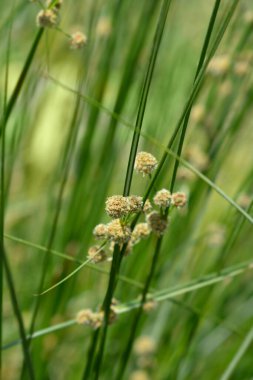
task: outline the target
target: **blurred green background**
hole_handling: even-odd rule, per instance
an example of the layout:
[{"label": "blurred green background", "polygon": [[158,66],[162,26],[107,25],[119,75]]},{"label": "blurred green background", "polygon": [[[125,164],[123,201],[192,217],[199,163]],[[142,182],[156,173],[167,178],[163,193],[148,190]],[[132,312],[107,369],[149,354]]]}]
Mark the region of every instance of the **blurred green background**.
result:
[{"label": "blurred green background", "polygon": [[[103,110],[103,106],[119,115],[130,124],[134,125],[156,26],[162,1],[144,0],[77,1],[64,0],[60,15],[59,29],[45,30],[24,86],[7,125],[5,167],[6,208],[5,217],[6,248],[25,325],[29,329],[43,268],[47,268],[43,289],[51,286],[75,269],[78,264],[29,246],[30,242],[70,255],[75,260],[85,260],[89,246],[94,243],[92,231],[96,224],[109,221],[104,211],[104,202],[109,195],[122,194],[133,130]],[[194,103],[182,156],[250,213],[253,180],[252,159],[253,128],[252,119],[253,6],[251,1],[241,0],[216,54],[226,65],[215,63],[207,71],[200,91]],[[148,335],[157,345],[150,365],[142,367],[134,355],[128,369],[128,379],[137,379],[136,370],[148,379],[219,379],[253,324],[252,277],[251,270],[239,276],[159,304],[155,309],[142,318],[138,335]],[[171,215],[170,228],[164,239],[158,269],[152,285],[154,289],[164,289],[181,284],[252,258],[252,225],[218,194],[192,172],[180,165],[175,190],[186,192],[189,199],[187,209]],[[150,152],[160,159],[188,98],[214,2],[197,0],[172,1],[153,76],[143,123],[144,134],[156,140],[156,144],[141,135],[139,149]],[[33,340],[31,350],[37,379],[80,379],[84,367],[91,331],[89,327],[74,325]],[[0,4],[1,19],[0,23],[1,73],[0,96],[3,104],[6,73],[6,59],[9,46],[8,79],[8,98],[12,92],[37,32],[36,15],[41,8],[37,2],[3,0]],[[64,284],[41,296],[35,330],[43,329],[74,318],[79,309],[90,307],[94,309],[102,303],[109,277],[89,266],[84,268]],[[113,364],[121,356],[123,342],[127,339],[132,312],[122,313],[110,330],[101,379],[113,379]],[[121,274],[140,282],[145,280],[154,248],[154,237],[135,246],[133,253],[124,259]],[[23,362],[20,344],[3,351],[4,379],[18,379]],[[19,335],[8,292],[5,285],[4,302],[4,344],[17,339]],[[249,380],[253,378],[252,345],[242,358],[231,379]],[[140,289],[120,281],[115,295],[121,304],[138,297]],[[67,34],[78,30],[87,35],[88,44],[83,50],[70,50]],[[163,169],[155,188],[169,187],[173,164],[171,157]],[[149,180],[134,174],[131,193],[143,196]],[[217,23],[222,21],[230,1],[221,1]],[[28,244],[13,241],[13,237],[24,239]],[[100,268],[108,270],[111,263],[103,263]]]}]

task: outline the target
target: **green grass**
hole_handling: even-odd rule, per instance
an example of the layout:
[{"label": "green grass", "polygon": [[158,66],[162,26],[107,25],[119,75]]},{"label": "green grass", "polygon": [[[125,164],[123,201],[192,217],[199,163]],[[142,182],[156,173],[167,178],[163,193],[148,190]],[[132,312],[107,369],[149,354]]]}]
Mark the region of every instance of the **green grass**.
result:
[{"label": "green grass", "polygon": [[[199,0],[189,2],[168,0],[131,2],[127,0],[76,2],[65,0],[60,11],[59,28],[37,28],[36,15],[46,3],[16,1],[1,1],[0,44],[2,54],[0,58],[1,140],[0,233],[1,365],[2,379],[152,379],[156,380],[175,379],[251,379],[253,375],[252,357],[252,248],[253,244],[252,185],[252,102],[253,94],[252,69],[252,4],[246,0],[204,2]],[[183,209],[167,208],[162,215],[169,218],[169,228],[161,238],[153,234],[133,247],[131,254],[125,256],[126,244],[109,252],[108,244],[102,240],[100,247],[107,250],[111,260],[95,265],[87,257],[89,247],[95,243],[93,231],[95,225],[111,221],[104,210],[107,197],[116,194],[134,194],[151,199],[162,188],[186,192],[188,201]],[[136,153],[143,150],[151,153],[158,159],[158,166],[150,178],[136,173],[134,167]],[[94,331],[90,326],[77,324],[75,317],[79,311],[86,308],[104,311],[102,326]],[[70,50],[68,38],[75,29],[84,32],[88,38],[87,46],[79,50]],[[147,335],[154,348],[147,354],[138,352],[138,342]],[[127,221],[131,229],[144,220],[143,213],[137,213]],[[218,57],[226,57],[220,67],[211,71],[210,65]],[[111,304],[114,297],[117,301],[115,308],[117,319],[111,324]],[[154,309],[146,311],[147,301],[153,303]]]}]

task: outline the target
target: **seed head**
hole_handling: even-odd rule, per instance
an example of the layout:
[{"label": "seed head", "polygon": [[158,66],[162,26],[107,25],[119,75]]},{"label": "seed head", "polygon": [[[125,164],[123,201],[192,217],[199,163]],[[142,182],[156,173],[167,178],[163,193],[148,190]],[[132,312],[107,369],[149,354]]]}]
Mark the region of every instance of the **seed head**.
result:
[{"label": "seed head", "polygon": [[173,193],[172,196],[172,204],[176,207],[181,207],[185,206],[186,202],[187,202],[187,198],[185,193],[181,192],[176,192],[178,193]]},{"label": "seed head", "polygon": [[136,213],[141,211],[142,210],[143,202],[142,197],[133,195],[132,196],[128,196],[127,198],[129,210],[129,213]]},{"label": "seed head", "polygon": [[135,164],[135,170],[143,175],[150,174],[156,169],[157,165],[158,164],[156,159],[152,154],[145,152],[139,152],[136,157]]},{"label": "seed head", "polygon": [[96,239],[106,240],[108,237],[108,229],[107,225],[103,224],[99,224],[94,228],[93,233],[93,234]]},{"label": "seed head", "polygon": [[158,191],[154,197],[154,203],[158,206],[163,208],[167,208],[170,205],[172,196],[171,195],[170,191],[166,190],[168,189],[163,189],[159,191]]},{"label": "seed head", "polygon": [[137,223],[132,233],[131,239],[130,242],[132,245],[136,244],[142,239],[146,238],[150,235],[151,231],[149,225],[146,223]]},{"label": "seed head", "polygon": [[154,211],[147,215],[147,222],[149,226],[154,233],[159,236],[163,235],[168,225],[168,220],[166,219],[157,212],[155,211]]},{"label": "seed head", "polygon": [[87,44],[87,36],[81,32],[79,30],[71,35],[70,44],[71,49],[78,50],[76,49],[81,49],[83,47]]},{"label": "seed head", "polygon": [[131,235],[131,231],[129,227],[122,225],[120,219],[116,219],[107,224],[108,230],[108,236],[110,240],[117,244],[122,244],[127,243],[130,239]]},{"label": "seed head", "polygon": [[151,203],[149,199],[148,198],[145,202],[143,209],[143,212],[146,214],[150,213],[152,211],[152,207]]},{"label": "seed head", "polygon": [[97,245],[89,248],[88,253],[88,257],[92,263],[96,263],[95,264],[105,261],[107,258],[106,252]]},{"label": "seed head", "polygon": [[124,197],[120,195],[115,195],[108,198],[107,197],[106,205],[105,209],[108,215],[113,218],[117,219],[127,215],[129,211],[129,209],[127,197]]},{"label": "seed head", "polygon": [[45,9],[47,10],[42,10],[37,14],[36,21],[38,26],[41,27],[48,27],[48,28],[56,26],[58,22],[58,18],[54,11],[50,9]]},{"label": "seed head", "polygon": [[103,320],[103,312],[93,312],[93,311],[89,309],[85,309],[80,311],[79,311],[76,317],[76,320],[78,324],[83,324],[88,325],[95,329],[99,328],[102,324]]}]

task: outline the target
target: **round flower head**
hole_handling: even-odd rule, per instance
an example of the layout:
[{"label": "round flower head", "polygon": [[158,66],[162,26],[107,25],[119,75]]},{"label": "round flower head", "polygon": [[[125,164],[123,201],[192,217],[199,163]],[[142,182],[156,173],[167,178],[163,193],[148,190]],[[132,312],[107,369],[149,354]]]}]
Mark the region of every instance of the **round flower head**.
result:
[{"label": "round flower head", "polygon": [[156,168],[158,163],[155,157],[149,153],[145,152],[140,152],[136,155],[135,166],[135,170],[140,173],[144,175],[148,174],[148,175],[152,173]]},{"label": "round flower head", "polygon": [[106,205],[105,209],[107,213],[110,217],[115,218],[115,219],[120,218],[128,214],[129,210],[128,202],[127,197],[124,197],[120,195],[115,195],[108,198],[107,197]]},{"label": "round flower head", "polygon": [[94,228],[93,232],[93,236],[94,235],[96,239],[106,240],[108,237],[108,229],[107,225],[103,224],[99,224]]},{"label": "round flower head", "polygon": [[99,263],[105,261],[107,258],[106,252],[98,246],[97,245],[89,248],[88,253],[88,257],[91,261],[92,262],[96,264],[97,263]]},{"label": "round flower head", "polygon": [[155,204],[160,207],[165,208],[169,207],[169,206],[171,202],[172,197],[170,191],[166,190],[167,189],[163,189],[159,191],[158,191],[154,197],[154,199],[153,199]]},{"label": "round flower head", "polygon": [[41,27],[52,27],[56,26],[58,22],[58,18],[54,11],[50,9],[45,9],[47,10],[42,10],[37,14],[36,21],[38,26]]},{"label": "round flower head", "polygon": [[132,213],[140,212],[142,209],[143,204],[142,197],[133,195],[127,197],[129,212]]},{"label": "round flower head", "polygon": [[164,233],[168,225],[168,221],[157,212],[155,211],[153,211],[153,212],[147,215],[147,222],[152,231],[157,235],[160,236]]},{"label": "round flower head", "polygon": [[187,198],[185,193],[181,192],[176,192],[178,193],[173,193],[172,196],[172,204],[176,207],[181,207],[185,206],[186,202],[187,202]]},{"label": "round flower head", "polygon": [[70,43],[70,47],[73,49],[79,49],[83,47],[87,44],[87,36],[81,32],[77,31],[71,35]]},{"label": "round flower head", "polygon": [[122,225],[120,219],[116,219],[108,223],[108,236],[110,240],[117,244],[122,244],[127,243],[130,239],[131,235],[131,231],[129,227]]},{"label": "round flower head", "polygon": [[150,235],[151,231],[149,225],[146,223],[137,223],[132,233],[131,240],[130,239],[131,244],[135,244],[139,242],[141,239],[146,238]]},{"label": "round flower head", "polygon": [[78,324],[83,324],[88,325],[95,329],[101,327],[103,320],[104,315],[103,312],[93,312],[93,311],[89,309],[85,309],[80,311],[79,311],[76,317],[76,320]]},{"label": "round flower head", "polygon": [[152,211],[152,207],[151,203],[149,199],[148,198],[145,202],[144,206],[143,207],[143,212],[146,214],[150,213]]}]

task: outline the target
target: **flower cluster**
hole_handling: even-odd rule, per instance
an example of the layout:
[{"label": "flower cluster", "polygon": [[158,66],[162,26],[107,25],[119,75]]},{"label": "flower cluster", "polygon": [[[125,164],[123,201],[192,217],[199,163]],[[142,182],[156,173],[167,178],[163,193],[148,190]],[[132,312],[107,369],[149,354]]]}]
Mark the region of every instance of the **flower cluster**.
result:
[{"label": "flower cluster", "polygon": [[[116,243],[121,249],[125,244],[125,255],[129,254],[134,246],[147,237],[153,232],[156,236],[162,236],[165,232],[169,223],[166,210],[170,207],[182,208],[186,203],[186,195],[181,192],[172,193],[166,189],[160,189],[155,195],[153,199],[153,205],[149,199],[144,201],[142,197],[137,195],[124,196],[120,195],[115,195],[108,197],[105,203],[105,210],[107,214],[112,220],[106,224],[99,224],[94,228],[93,233],[95,239],[102,240],[104,245],[109,243],[109,250],[113,250]],[[157,166],[157,161],[155,157],[149,153],[145,152],[139,152],[136,157],[135,168],[137,172],[151,175],[151,173]],[[107,260],[107,256],[104,250],[101,251],[97,245],[89,249],[88,256],[94,264]],[[145,221],[136,224],[131,228],[132,217],[137,213],[143,213],[145,217]],[[157,206],[158,210],[153,209]]]},{"label": "flower cluster", "polygon": [[[90,309],[83,309],[78,312],[76,316],[76,320],[77,324],[87,325],[93,328],[93,329],[97,329],[101,327],[103,323],[104,317],[104,311],[100,310],[96,312],[94,312]],[[117,317],[116,309],[115,307],[117,303],[114,298],[111,304],[109,318],[109,324],[111,324],[115,322]]]},{"label": "flower cluster", "polygon": [[[39,11],[36,17],[36,23],[38,27],[45,28],[52,28],[58,26],[60,19],[60,12],[62,5],[63,0],[46,0],[44,8]],[[63,32],[64,34],[69,36],[69,44],[70,48],[75,50],[80,49],[87,44],[87,36],[80,31],[76,31],[70,35],[67,33]],[[58,28],[59,32],[61,30]]]}]

